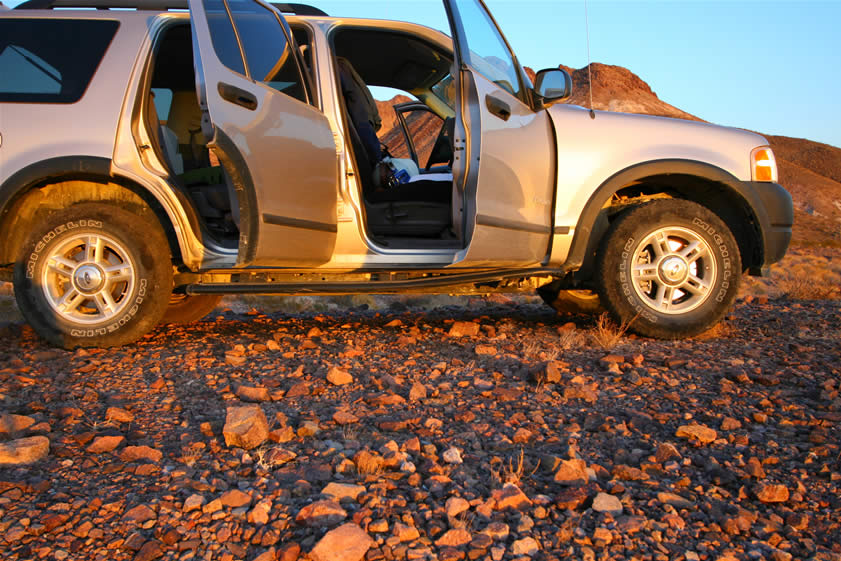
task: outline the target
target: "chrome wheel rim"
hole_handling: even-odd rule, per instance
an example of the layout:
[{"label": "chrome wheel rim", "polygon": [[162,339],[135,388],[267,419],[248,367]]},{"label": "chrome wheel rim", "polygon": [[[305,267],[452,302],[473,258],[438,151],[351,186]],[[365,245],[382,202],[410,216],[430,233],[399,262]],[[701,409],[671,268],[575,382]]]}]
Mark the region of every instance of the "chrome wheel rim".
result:
[{"label": "chrome wheel rim", "polygon": [[135,284],[136,266],[124,246],[112,238],[100,234],[80,233],[59,243],[51,250],[42,273],[42,287],[48,302],[61,319],[78,324],[97,324],[108,320],[120,314],[129,305]]},{"label": "chrome wheel rim", "polygon": [[711,295],[717,272],[717,268],[710,245],[694,231],[679,227],[668,227],[656,230],[643,239],[635,248],[632,259],[632,285],[638,297],[650,308],[660,313],[672,315],[686,313],[702,305]]}]

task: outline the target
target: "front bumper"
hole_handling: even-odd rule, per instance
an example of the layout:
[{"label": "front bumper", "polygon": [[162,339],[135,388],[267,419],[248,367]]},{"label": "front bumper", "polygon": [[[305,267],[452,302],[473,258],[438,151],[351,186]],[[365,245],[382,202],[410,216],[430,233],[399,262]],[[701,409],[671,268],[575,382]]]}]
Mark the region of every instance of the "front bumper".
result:
[{"label": "front bumper", "polygon": [[761,233],[762,251],[761,263],[748,269],[750,274],[756,276],[767,276],[770,265],[779,261],[784,257],[791,241],[794,218],[793,200],[789,192],[779,184],[767,182],[744,182],[749,191],[755,194],[758,204],[753,205],[758,219]]}]

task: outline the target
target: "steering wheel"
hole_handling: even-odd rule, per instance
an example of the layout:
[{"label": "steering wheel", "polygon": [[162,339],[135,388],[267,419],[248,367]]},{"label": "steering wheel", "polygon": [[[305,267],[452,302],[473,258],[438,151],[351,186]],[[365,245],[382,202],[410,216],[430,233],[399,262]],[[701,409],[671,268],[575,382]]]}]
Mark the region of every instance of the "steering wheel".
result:
[{"label": "steering wheel", "polygon": [[454,155],[454,142],[453,138],[454,134],[455,119],[452,117],[447,117],[444,121],[433,146],[427,163],[425,167],[425,171],[429,171],[433,165],[441,163],[446,163],[450,166],[452,166]]}]

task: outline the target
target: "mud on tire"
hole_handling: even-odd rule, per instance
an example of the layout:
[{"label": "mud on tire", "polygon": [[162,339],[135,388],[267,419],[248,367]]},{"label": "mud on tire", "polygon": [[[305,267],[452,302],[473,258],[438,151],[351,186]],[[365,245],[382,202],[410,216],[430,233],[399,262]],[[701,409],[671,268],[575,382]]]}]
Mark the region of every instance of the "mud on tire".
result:
[{"label": "mud on tire", "polygon": [[697,204],[682,200],[659,200],[627,210],[617,218],[602,241],[597,257],[596,280],[601,301],[619,322],[631,322],[630,329],[639,334],[656,338],[671,339],[697,335],[713,327],[729,309],[738,293],[741,277],[741,262],[738,245],[728,227],[711,211]]},{"label": "mud on tire", "polygon": [[224,295],[208,294],[202,294],[192,295],[177,293],[173,293],[170,298],[168,306],[161,321],[162,324],[189,324],[197,321],[208,315],[218,306]]},{"label": "mud on tire", "polygon": [[172,289],[172,267],[168,243],[160,225],[151,212],[143,216],[105,203],[80,203],[69,208],[36,218],[31,235],[15,265],[14,278],[15,296],[22,314],[38,334],[54,345],[65,348],[118,346],[135,341],[158,323],[166,309]]}]

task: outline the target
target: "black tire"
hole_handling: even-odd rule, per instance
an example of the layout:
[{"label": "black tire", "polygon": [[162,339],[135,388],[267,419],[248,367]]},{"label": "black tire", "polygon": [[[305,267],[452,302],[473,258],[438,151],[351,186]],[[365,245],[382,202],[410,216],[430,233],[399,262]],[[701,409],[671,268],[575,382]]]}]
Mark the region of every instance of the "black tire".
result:
[{"label": "black tire", "polygon": [[169,304],[161,321],[162,324],[187,324],[195,322],[203,318],[213,311],[219,304],[224,295],[206,294],[193,295],[173,293],[170,298]]},{"label": "black tire", "polygon": [[695,203],[674,199],[650,202],[627,210],[616,219],[601,243],[597,258],[596,280],[601,301],[618,322],[630,323],[630,329],[641,335],[664,339],[675,339],[697,335],[713,327],[728,311],[737,295],[741,279],[741,260],[738,246],[728,227],[711,211]]},{"label": "black tire", "polygon": [[83,347],[113,347],[133,342],[156,326],[166,310],[172,289],[172,264],[167,238],[152,211],[133,213],[110,204],[87,202],[35,218],[32,233],[15,265],[14,282],[16,300],[24,317],[39,335],[52,344],[67,349]]},{"label": "black tire", "polygon": [[604,308],[601,303],[598,293],[590,290],[558,290],[554,291],[537,291],[545,303],[560,313],[583,314],[591,315],[603,312]]}]

